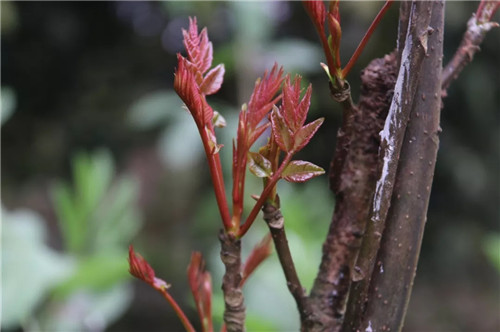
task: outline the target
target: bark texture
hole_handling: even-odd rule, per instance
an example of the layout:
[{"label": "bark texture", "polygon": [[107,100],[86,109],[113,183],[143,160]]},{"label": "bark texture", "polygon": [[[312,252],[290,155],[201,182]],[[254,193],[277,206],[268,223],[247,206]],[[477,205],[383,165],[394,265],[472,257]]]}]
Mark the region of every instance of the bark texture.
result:
[{"label": "bark texture", "polygon": [[221,249],[220,256],[226,270],[223,279],[222,288],[224,296],[225,307],[224,316],[224,323],[225,321],[227,331],[231,332],[244,331],[245,309],[243,293],[240,285],[242,280],[241,269],[241,241],[233,236],[221,230],[219,237],[221,244]]},{"label": "bark texture", "polygon": [[431,27],[434,32],[429,36],[427,53],[422,65],[420,77],[409,123],[404,138],[390,207],[377,260],[378,268],[373,273],[369,291],[365,316],[361,326],[361,331],[370,328],[374,331],[401,331],[410,296],[417,265],[426,218],[439,141],[438,137],[441,102],[441,75],[443,48],[443,33],[444,1],[435,1],[432,7]]},{"label": "bark texture", "polygon": [[408,12],[410,20],[403,19],[400,25],[408,27],[402,50],[399,71],[389,112],[385,122],[384,128],[380,134],[381,140],[379,154],[379,159],[381,165],[370,209],[370,215],[362,245],[355,265],[360,274],[360,278],[354,282],[349,295],[348,306],[342,330],[349,331],[357,331],[363,319],[366,308],[368,290],[376,262],[376,257],[384,229],[393,191],[400,154],[407,125],[419,79],[422,62],[427,51],[428,45],[429,25],[431,14],[432,3],[428,1],[413,1],[409,8],[402,8],[402,12]]},{"label": "bark texture", "polygon": [[[336,195],[336,206],[327,238],[323,246],[323,254],[319,272],[310,295],[312,309],[316,318],[315,324],[310,327],[310,331],[329,331],[338,330],[342,321],[346,299],[351,280],[360,277],[354,269],[354,265],[364,232],[369,213],[371,196],[375,185],[378,166],[378,153],[380,141],[379,133],[383,126],[389,107],[396,78],[396,59],[394,53],[383,58],[372,61],[362,74],[361,96],[359,106],[350,108],[349,114],[344,114],[344,125],[339,131],[335,155],[330,170],[330,185]],[[344,155],[339,159],[339,153]]]}]

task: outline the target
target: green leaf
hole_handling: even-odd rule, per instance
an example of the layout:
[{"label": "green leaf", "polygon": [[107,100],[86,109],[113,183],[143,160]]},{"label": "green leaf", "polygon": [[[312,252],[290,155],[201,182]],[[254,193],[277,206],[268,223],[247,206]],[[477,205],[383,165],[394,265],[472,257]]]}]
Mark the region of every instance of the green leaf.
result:
[{"label": "green leaf", "polygon": [[92,238],[93,250],[98,253],[103,250],[105,250],[125,247],[130,242],[132,237],[136,234],[140,227],[140,215],[137,206],[138,189],[139,185],[133,178],[127,177],[121,177],[117,183],[109,190],[99,209],[94,217],[95,230],[95,234]]},{"label": "green leaf", "polygon": [[326,172],[322,168],[316,165],[306,161],[291,161],[287,166],[283,172],[281,177],[290,182],[304,182],[314,177],[324,174]]},{"label": "green leaf", "polygon": [[78,212],[76,206],[77,203],[73,201],[69,186],[64,183],[60,182],[55,184],[52,190],[52,197],[59,225],[65,245],[66,249],[71,252],[77,252],[84,246],[85,238],[84,223],[81,222],[81,217]]},{"label": "green leaf", "polygon": [[249,159],[249,169],[251,173],[260,178],[270,177],[272,174],[271,166],[271,162],[260,154],[258,153],[250,152],[248,153]]},{"label": "green leaf", "polygon": [[59,298],[64,298],[83,288],[98,291],[103,291],[119,282],[127,279],[128,275],[128,263],[124,255],[124,251],[120,252],[113,252],[109,251],[81,260],[74,274],[64,282],[58,285],[54,290],[53,295]]},{"label": "green leaf", "polygon": [[482,245],[484,253],[486,254],[490,261],[492,265],[494,265],[498,272],[500,273],[500,234],[491,234],[489,235],[483,239],[483,241]]}]

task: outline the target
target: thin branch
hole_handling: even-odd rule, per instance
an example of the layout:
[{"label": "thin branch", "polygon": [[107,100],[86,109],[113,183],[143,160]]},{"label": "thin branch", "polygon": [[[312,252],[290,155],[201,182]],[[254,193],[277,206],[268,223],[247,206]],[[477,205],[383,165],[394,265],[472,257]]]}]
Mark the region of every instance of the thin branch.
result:
[{"label": "thin branch", "polygon": [[431,26],[434,30],[428,41],[428,51],[422,65],[421,76],[401,152],[391,204],[377,259],[378,268],[373,273],[367,300],[366,313],[361,327],[362,331],[370,325],[374,332],[382,330],[401,331],[410,296],[416,269],[426,218],[439,141],[438,137],[441,100],[441,77],[443,42],[444,0],[434,2],[432,10]]},{"label": "thin branch", "polygon": [[169,303],[174,310],[181,321],[186,331],[190,332],[194,332],[196,331],[192,325],[189,320],[180,307],[170,294],[169,294],[167,290],[163,288],[157,288],[155,287],[156,290],[160,292],[163,296]]},{"label": "thin branch", "polygon": [[346,322],[354,324],[350,326],[344,326],[344,330],[357,330],[364,311],[364,305],[372,272],[374,269],[376,257],[380,244],[381,235],[383,232],[393,190],[401,148],[415,94],[422,62],[427,51],[427,43],[432,2],[413,1],[411,5],[409,22],[398,75],[394,90],[394,94],[384,128],[380,135],[381,139],[379,157],[381,164],[381,168],[375,190],[370,215],[362,245],[356,264],[356,268],[359,273],[359,279],[353,286],[349,295],[349,302]]},{"label": "thin branch", "polygon": [[493,15],[500,5],[500,1],[483,1],[479,5],[477,13],[472,15],[467,24],[467,29],[463,37],[460,45],[453,57],[445,67],[442,73],[442,90],[446,91],[453,80],[455,80],[468,63],[472,61],[475,53],[480,50],[480,45],[484,39],[487,32],[495,27],[499,27],[498,22],[490,22]]},{"label": "thin branch", "polygon": [[281,213],[280,209],[271,204],[266,203],[263,208],[263,217],[269,228],[281,266],[290,292],[294,298],[298,307],[302,323],[309,318],[312,311],[309,307],[307,296],[305,290],[302,286],[296,271],[295,267],[288,244],[284,226],[284,219]]}]

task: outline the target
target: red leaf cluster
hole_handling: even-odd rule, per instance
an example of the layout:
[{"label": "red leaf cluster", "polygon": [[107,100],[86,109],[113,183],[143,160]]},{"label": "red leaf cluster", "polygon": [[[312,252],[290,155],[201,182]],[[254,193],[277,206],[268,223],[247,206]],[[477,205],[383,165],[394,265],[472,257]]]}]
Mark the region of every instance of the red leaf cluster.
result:
[{"label": "red leaf cluster", "polygon": [[291,83],[289,74],[285,79],[283,90],[283,95],[282,106],[274,108],[271,114],[272,131],[279,148],[287,153],[295,153],[302,149],[311,139],[321,125],[324,119],[320,118],[306,125],[304,125],[310,104],[311,90],[312,92],[311,84],[307,89],[305,95],[300,99],[301,90],[300,85],[301,80],[300,76],[296,76]]},{"label": "red leaf cluster", "polygon": [[[304,7],[308,13],[320,37],[321,42],[326,58],[329,72],[328,75],[333,76],[341,75],[341,68],[339,52],[340,47],[341,33],[339,5],[339,0],[332,1],[330,2],[329,11],[327,12],[323,1],[311,0],[305,0],[303,3]],[[328,39],[325,32],[325,22],[326,20],[331,39]]]},{"label": "red leaf cluster", "polygon": [[208,125],[210,129],[213,116],[213,110],[207,103],[205,96],[216,93],[221,87],[225,70],[223,63],[209,70],[212,64],[213,56],[213,50],[212,43],[209,41],[206,28],[204,28],[198,35],[198,30],[196,18],[189,18],[190,24],[188,30],[183,30],[184,43],[187,53],[187,58],[177,54],[178,66],[175,73],[174,88],[177,93],[183,101],[195,120],[196,123],[200,129]]},{"label": "red leaf cluster", "polygon": [[265,71],[263,78],[256,81],[254,89],[249,101],[248,106],[244,105],[239,115],[239,120],[237,134],[236,144],[233,143],[233,204],[235,208],[233,212],[234,218],[240,219],[242,210],[244,186],[247,158],[248,153],[251,147],[269,126],[269,123],[260,124],[265,117],[279,100],[281,95],[277,96],[283,80],[283,68],[275,64],[270,72]]}]

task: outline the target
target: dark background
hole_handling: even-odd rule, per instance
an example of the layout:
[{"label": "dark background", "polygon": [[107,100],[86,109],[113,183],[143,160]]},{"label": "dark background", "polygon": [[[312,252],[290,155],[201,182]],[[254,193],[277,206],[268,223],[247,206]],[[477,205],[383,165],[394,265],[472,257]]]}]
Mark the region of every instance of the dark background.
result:
[{"label": "dark background", "polygon": [[[49,225],[51,247],[63,249],[48,190],[56,178],[70,180],[70,158],[77,151],[92,151],[103,146],[111,151],[119,171],[133,174],[140,182],[139,204],[145,224],[135,241],[161,277],[176,285],[171,291],[195,322],[196,316],[188,296],[184,274],[191,250],[201,250],[207,258],[209,269],[214,269],[214,290],[219,291],[221,267],[217,265],[217,232],[220,228],[207,169],[203,161],[195,127],[186,123],[190,116],[179,108],[179,103],[151,106],[158,96],[170,101],[177,52],[182,52],[181,29],[188,26],[187,16],[197,16],[200,27],[207,26],[214,48],[214,64],[225,62],[226,74],[222,91],[208,100],[227,118],[229,125],[220,134],[225,147],[222,156],[225,169],[230,170],[230,139],[234,134],[234,119],[241,104],[247,101],[256,78],[276,61],[285,65],[285,70],[300,73],[313,85],[312,119],[323,115],[327,121],[301,156],[327,169],[333,151],[335,132],[340,120],[340,109],[330,100],[325,76],[318,63],[323,60],[316,33],[300,2],[246,3],[214,2],[2,2],[1,82],[15,93],[16,110],[2,127],[2,203],[8,210],[25,207],[38,211]],[[449,90],[443,108],[441,141],[420,262],[404,331],[493,331],[499,329],[499,274],[485,252],[484,244],[491,235],[499,233],[499,192],[500,28],[488,33],[481,50]],[[299,209],[316,210],[320,220],[299,220],[291,227],[298,235],[291,242],[315,252],[312,267],[317,266],[320,248],[333,209],[331,196],[326,189],[326,177],[289,190],[290,201]],[[125,315],[108,328],[115,331],[178,330],[180,326],[172,311],[158,294],[135,281],[135,298]],[[344,65],[382,4],[378,2],[341,3],[343,37],[341,53]],[[393,4],[348,78],[357,99],[360,71],[373,58],[382,56],[394,49],[397,30],[397,4]],[[478,2],[452,2],[447,5],[444,48],[446,64],[458,45],[468,19],[477,6]],[[279,266],[272,260],[262,266],[262,273],[272,274],[280,285],[249,284],[246,292],[259,294],[259,288],[272,289],[284,286]],[[316,270],[299,262],[299,272],[311,280]],[[251,325],[283,330],[296,323],[297,318],[288,318],[292,324]],[[249,299],[250,320],[258,320],[259,312]],[[274,296],[283,298],[293,311],[292,299],[284,290]],[[258,225],[249,245],[257,241],[262,231]],[[295,214],[284,206],[285,217]],[[221,304],[214,304],[216,313],[221,311]],[[281,306],[269,310],[281,311]],[[221,301],[220,294],[213,302]]]}]

